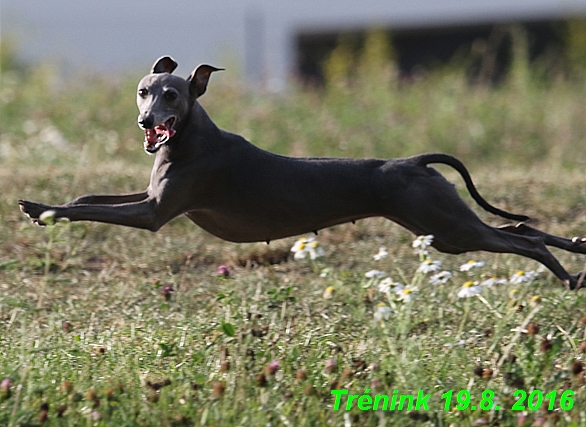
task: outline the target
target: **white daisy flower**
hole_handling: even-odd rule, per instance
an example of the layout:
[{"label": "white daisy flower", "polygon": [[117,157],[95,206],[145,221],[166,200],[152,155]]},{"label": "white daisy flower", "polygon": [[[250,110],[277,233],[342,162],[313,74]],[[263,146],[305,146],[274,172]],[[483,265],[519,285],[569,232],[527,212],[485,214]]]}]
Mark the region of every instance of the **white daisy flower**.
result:
[{"label": "white daisy flower", "polygon": [[305,259],[307,255],[307,251],[302,250],[300,251],[295,252],[294,257],[295,260]]},{"label": "white daisy flower", "polygon": [[292,252],[297,252],[305,249],[306,245],[316,239],[312,238],[302,237],[297,240],[294,245],[291,249]]},{"label": "white daisy flower", "polygon": [[395,290],[395,291],[397,295],[397,299],[406,303],[411,301],[413,296],[413,293],[418,291],[418,287],[414,287],[408,286],[406,288],[400,289]]},{"label": "white daisy flower", "polygon": [[324,256],[325,252],[316,239],[311,237],[308,238],[304,237],[297,240],[294,245],[291,249],[291,252],[295,252],[294,259],[298,260],[301,259],[305,259],[308,255],[313,260],[318,258]]},{"label": "white daisy flower", "polygon": [[315,240],[316,239],[310,238],[306,238],[304,237],[297,240],[294,245],[291,249],[291,252],[294,252],[294,259],[298,260],[299,259],[305,259],[308,253],[308,247],[307,249],[308,244]]},{"label": "white daisy flower", "polygon": [[510,277],[509,281],[511,284],[515,284],[528,283],[534,280],[536,275],[535,271],[527,271],[520,270],[514,274]]},{"label": "white daisy flower", "polygon": [[419,272],[426,274],[430,272],[437,271],[441,268],[441,261],[432,261],[434,260],[427,258],[429,259],[427,259],[421,263],[417,270]]},{"label": "white daisy flower", "polygon": [[415,249],[419,249],[424,250],[429,246],[432,244],[434,237],[433,235],[420,235],[413,241],[412,246]]},{"label": "white daisy flower", "polygon": [[492,287],[493,285],[502,284],[506,284],[508,280],[504,279],[489,278],[481,282],[480,285],[486,287]]},{"label": "white daisy flower", "polygon": [[376,321],[380,321],[389,319],[392,313],[392,309],[384,304],[383,303],[379,303],[374,313],[374,318]]},{"label": "white daisy flower", "polygon": [[326,254],[325,253],[324,249],[320,246],[319,242],[315,240],[313,240],[307,244],[307,250],[309,254],[311,259],[314,260],[318,258],[322,257]]},{"label": "white daisy flower", "polygon": [[380,282],[378,286],[378,290],[383,293],[386,293],[391,291],[391,289],[395,291],[398,289],[403,289],[404,287],[401,283],[395,282],[389,277],[387,277]]},{"label": "white daisy flower", "polygon": [[483,262],[478,262],[474,260],[471,260],[467,262],[467,263],[460,266],[460,271],[464,271],[463,272],[472,270],[474,268],[478,268],[483,266],[486,264]]},{"label": "white daisy flower", "polygon": [[366,271],[365,275],[367,278],[376,279],[381,279],[385,277],[386,277],[386,273],[382,271],[376,270],[371,270],[367,272]]},{"label": "white daisy flower", "polygon": [[433,285],[444,284],[453,276],[451,272],[447,271],[442,271],[430,277],[429,282]]},{"label": "white daisy flower", "polygon": [[514,301],[519,300],[519,292],[517,289],[513,289],[509,291],[509,298]]},{"label": "white daisy flower", "polygon": [[326,288],[323,294],[323,298],[326,299],[331,299],[333,296],[335,292],[335,288],[331,286]]},{"label": "white daisy flower", "polygon": [[481,293],[483,289],[477,282],[467,281],[469,282],[464,283],[462,287],[458,292],[457,296],[460,298],[469,298]]},{"label": "white daisy flower", "polygon": [[375,255],[373,257],[374,260],[380,260],[385,258],[389,255],[388,254],[386,247],[385,248],[384,246],[379,248],[379,252]]},{"label": "white daisy flower", "polygon": [[391,287],[391,283],[387,282],[388,281],[386,280],[390,278],[387,278],[385,280],[378,284],[378,291],[382,293],[386,293],[390,291]]}]

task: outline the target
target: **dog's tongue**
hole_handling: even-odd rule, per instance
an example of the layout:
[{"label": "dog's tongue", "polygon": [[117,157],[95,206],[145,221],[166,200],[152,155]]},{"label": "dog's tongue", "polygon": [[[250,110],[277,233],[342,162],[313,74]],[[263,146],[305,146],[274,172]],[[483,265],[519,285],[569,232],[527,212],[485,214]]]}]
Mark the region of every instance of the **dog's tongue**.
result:
[{"label": "dog's tongue", "polygon": [[158,134],[164,134],[169,138],[173,137],[175,135],[176,131],[165,124],[160,125],[155,127],[155,132]]},{"label": "dog's tongue", "polygon": [[165,124],[157,126],[153,129],[149,129],[145,130],[145,137],[146,141],[150,144],[154,144],[159,142],[159,135],[165,135],[169,138],[173,137],[176,133],[176,131]]},{"label": "dog's tongue", "polygon": [[158,137],[156,131],[153,129],[146,129],[145,132],[145,139],[146,141],[149,145],[154,144],[157,142],[158,142]]}]

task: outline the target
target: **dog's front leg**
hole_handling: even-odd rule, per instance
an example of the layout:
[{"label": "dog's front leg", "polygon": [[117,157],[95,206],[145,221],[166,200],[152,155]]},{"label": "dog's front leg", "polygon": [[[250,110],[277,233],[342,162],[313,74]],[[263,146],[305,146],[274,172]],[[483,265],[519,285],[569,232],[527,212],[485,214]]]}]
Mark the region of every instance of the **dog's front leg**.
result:
[{"label": "dog's front leg", "polygon": [[65,207],[69,207],[79,205],[97,204],[110,205],[136,202],[144,200],[149,196],[147,190],[142,192],[118,195],[98,195],[90,194],[81,196],[63,205]]},{"label": "dog's front leg", "polygon": [[51,206],[38,203],[21,200],[19,202],[20,207],[23,212],[30,217],[32,221],[41,225],[45,224],[39,219],[43,212],[52,211],[55,220],[65,218],[71,221],[79,221],[86,220],[127,226],[155,231],[157,230],[173,217],[160,207],[154,199],[147,199],[142,201],[109,205],[107,204],[81,204],[69,206]]}]

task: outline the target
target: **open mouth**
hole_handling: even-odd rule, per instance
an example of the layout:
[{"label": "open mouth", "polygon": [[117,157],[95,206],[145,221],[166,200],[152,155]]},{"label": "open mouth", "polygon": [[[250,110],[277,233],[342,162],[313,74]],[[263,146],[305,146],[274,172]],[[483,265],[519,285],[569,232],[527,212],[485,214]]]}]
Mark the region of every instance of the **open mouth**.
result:
[{"label": "open mouth", "polygon": [[171,117],[162,124],[155,127],[151,129],[144,129],[145,135],[144,148],[146,152],[151,154],[156,152],[160,147],[176,134],[176,130],[172,128],[177,118]]}]

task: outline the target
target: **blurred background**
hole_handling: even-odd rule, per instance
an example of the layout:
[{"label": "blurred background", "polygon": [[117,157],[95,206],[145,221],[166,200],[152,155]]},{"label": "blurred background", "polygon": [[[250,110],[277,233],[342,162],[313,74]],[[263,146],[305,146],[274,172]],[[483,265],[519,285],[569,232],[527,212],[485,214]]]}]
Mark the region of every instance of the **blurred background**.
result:
[{"label": "blurred background", "polygon": [[529,60],[537,60],[545,55],[557,60],[565,53],[573,56],[571,34],[567,33],[568,22],[586,15],[586,0],[518,0],[468,1],[456,0],[436,1],[366,0],[359,2],[344,0],[300,1],[262,0],[217,0],[213,2],[178,0],[169,1],[149,0],[138,2],[123,0],[105,0],[97,3],[72,0],[3,0],[1,12],[2,35],[18,41],[19,56],[27,60],[50,59],[61,63],[64,71],[81,68],[112,72],[144,69],[157,57],[167,53],[180,61],[179,72],[186,73],[201,62],[221,63],[231,59],[239,65],[243,74],[249,81],[282,90],[288,77],[294,76],[306,81],[324,83],[323,63],[342,38],[356,50],[362,45],[366,33],[373,28],[383,31],[392,43],[393,53],[402,74],[409,74],[428,69],[471,51],[491,64],[482,72],[500,76],[511,62],[511,38],[505,27],[514,24],[527,32]]},{"label": "blurred background", "polygon": [[404,1],[279,1],[257,0],[229,1],[120,1],[83,2],[71,0],[3,0],[1,7],[0,160],[69,164],[72,153],[98,160],[114,155],[134,161],[141,148],[142,135],[135,124],[134,92],[136,83],[160,55],[171,55],[180,63],[176,73],[186,76],[198,63],[209,63],[227,69],[213,76],[208,93],[201,101],[219,126],[244,136],[263,148],[291,155],[369,156],[386,157],[406,156],[423,151],[444,151],[481,164],[487,159],[529,166],[540,161],[568,168],[586,165],[582,147],[586,130],[584,102],[586,75],[586,0]]}]

